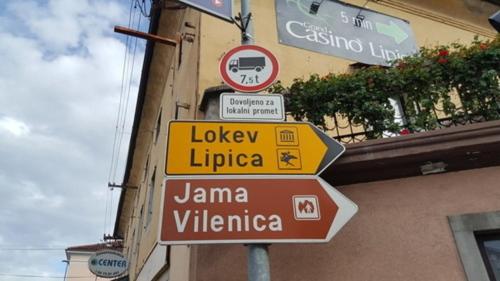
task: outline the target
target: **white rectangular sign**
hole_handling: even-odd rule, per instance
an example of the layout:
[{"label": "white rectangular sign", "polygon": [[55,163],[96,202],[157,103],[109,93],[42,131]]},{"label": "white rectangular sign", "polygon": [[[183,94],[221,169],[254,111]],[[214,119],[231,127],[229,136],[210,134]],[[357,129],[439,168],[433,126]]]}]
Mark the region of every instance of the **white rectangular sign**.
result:
[{"label": "white rectangular sign", "polygon": [[284,103],[282,95],[276,94],[259,94],[237,93],[222,93],[220,97],[220,118],[223,120],[250,120],[273,121],[281,121],[285,120]]}]

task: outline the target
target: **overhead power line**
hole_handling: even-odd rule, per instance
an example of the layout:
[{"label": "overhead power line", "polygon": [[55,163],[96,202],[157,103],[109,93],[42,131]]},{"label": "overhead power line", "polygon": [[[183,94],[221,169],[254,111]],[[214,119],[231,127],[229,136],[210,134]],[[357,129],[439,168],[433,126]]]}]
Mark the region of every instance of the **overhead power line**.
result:
[{"label": "overhead power line", "polygon": [[47,276],[41,275],[21,274],[8,274],[0,273],[0,276],[8,277],[23,278],[40,278],[59,279],[66,279],[64,280],[71,279],[78,279],[89,278],[89,276],[65,276],[67,277],[61,276]]},{"label": "overhead power line", "polygon": [[[130,58],[129,53],[131,47],[130,45],[131,41],[127,35],[125,46],[124,59],[122,67],[122,77],[119,102],[115,128],[113,145],[110,168],[108,178],[108,182],[115,182],[121,151],[121,143],[123,136],[123,126],[120,133],[120,128],[122,120],[125,124],[125,118],[121,116],[126,114],[126,109],[129,103],[124,103],[126,89],[129,88],[132,81],[128,81],[128,71],[130,67],[130,64],[134,65],[134,61],[129,61]],[[113,190],[108,188],[106,194],[106,198],[104,220],[104,234],[106,234],[108,228],[112,221],[113,203]],[[137,0],[130,0],[128,27],[131,28],[135,23],[136,12],[137,8],[134,7]],[[140,21],[136,28],[139,28]]]},{"label": "overhead power line", "polygon": [[139,7],[141,13],[144,17],[149,18],[151,15],[147,13],[147,9],[146,2],[145,0],[142,0],[142,3],[139,2],[139,0],[136,0],[136,6]]},{"label": "overhead power line", "polygon": [[[131,134],[125,132],[128,119],[129,104],[136,70],[136,55],[138,51],[138,37],[130,38],[127,36],[125,44],[125,50],[121,72],[122,74],[118,109],[116,120],[110,166],[108,176],[108,184],[117,182],[117,175],[122,154],[122,145],[124,142],[125,134]],[[141,22],[142,16],[149,20],[150,16],[147,11],[153,6],[153,0],[130,0],[128,24],[128,28],[135,28],[137,30],[141,30]],[[104,230],[105,236],[108,231],[112,231],[112,226],[114,207],[114,197],[112,188],[108,188],[106,195],[106,199],[104,217]]]},{"label": "overhead power line", "polygon": [[4,248],[0,247],[0,251],[58,251],[65,250],[65,248],[12,248],[8,247]]}]

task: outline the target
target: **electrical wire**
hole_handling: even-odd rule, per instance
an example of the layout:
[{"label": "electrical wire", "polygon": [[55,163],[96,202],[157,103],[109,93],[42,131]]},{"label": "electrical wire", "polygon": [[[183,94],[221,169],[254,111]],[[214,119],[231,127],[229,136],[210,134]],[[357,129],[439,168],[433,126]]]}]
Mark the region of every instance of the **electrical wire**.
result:
[{"label": "electrical wire", "polygon": [[[131,89],[134,71],[135,61],[135,55],[136,57],[138,39],[136,38],[135,37],[134,44],[134,49],[133,49],[131,61],[132,61],[128,87],[126,99],[124,106],[124,110],[123,119],[121,123],[122,125],[120,138],[118,144],[118,151],[121,151],[122,142],[123,140],[126,122],[127,120],[128,106],[130,98]],[[140,23],[141,17],[139,17],[138,22],[138,28],[140,27]],[[115,170],[115,176],[116,174],[116,168]],[[119,154],[117,158],[119,159]]]},{"label": "electrical wire", "polygon": [[[108,175],[108,181],[111,181],[111,177],[114,165],[113,161],[115,157],[116,149],[116,144],[118,132],[119,125],[119,121],[121,114],[121,107],[123,96],[125,84],[125,74],[128,62],[127,58],[128,54],[129,36],[127,36],[126,39],[124,56],[122,68],[122,74],[121,83],[120,96],[117,116],[115,126],[115,130],[113,146],[111,159],[112,159]],[[133,6],[133,0],[132,0],[130,6],[129,11],[128,28],[132,27],[131,26]]]},{"label": "electrical wire", "polygon": [[39,278],[58,279],[77,279],[90,278],[87,276],[65,276],[67,277],[61,276],[46,276],[42,275],[22,274],[10,274],[0,273],[0,276],[8,277],[23,278]]},{"label": "electrical wire", "polygon": [[64,248],[15,248],[11,247],[3,248],[0,247],[0,251],[62,251],[60,250],[64,251],[66,249]]},{"label": "electrical wire", "polygon": [[[130,61],[130,54],[132,46],[131,45],[134,39],[137,40],[135,37],[131,39],[128,35],[127,38],[126,52],[124,60],[124,68],[122,72],[122,86],[120,92],[120,101],[118,111],[117,121],[115,131],[116,129],[117,139],[115,150],[115,158],[112,160],[113,164],[113,168],[111,178],[113,181],[116,179],[116,175],[117,171],[120,154],[120,150],[119,141],[122,136],[122,132],[120,129],[124,113],[123,112],[125,107],[124,103],[125,95],[129,86],[131,82],[128,78],[129,76],[130,66],[133,62]],[[135,7],[131,10],[134,12],[130,14],[129,25],[128,27],[131,28],[135,25],[135,19],[137,15],[137,8],[133,5],[131,6]],[[134,0],[130,3],[133,4]]]},{"label": "electrical wire", "polygon": [[[141,13],[144,17],[149,18],[151,15],[147,13],[146,3],[145,0],[142,0],[142,4],[138,1],[140,0],[136,0],[136,4],[139,8]],[[151,2],[152,4],[152,1]]]},{"label": "electrical wire", "polygon": [[361,13],[366,6],[371,0],[366,0],[366,1],[361,7],[359,10],[357,15],[356,18],[360,16],[361,14]]},{"label": "electrical wire", "polygon": [[[122,142],[124,134],[124,128],[126,119],[129,95],[131,87],[132,82],[133,72],[135,61],[135,57],[136,47],[134,47],[134,51],[131,51],[132,46],[130,44],[128,47],[128,52],[132,52],[132,56],[128,55],[128,61],[127,66],[126,73],[124,78],[127,86],[124,87],[122,95],[128,93],[127,97],[124,102],[120,103],[121,109],[121,115],[119,118],[119,126],[117,129],[119,133],[118,139],[114,164],[114,168],[112,178],[116,180],[116,175],[118,168]],[[135,19],[137,14],[137,24],[136,29],[140,29],[140,25],[141,13],[135,13],[136,8],[132,17],[132,21],[131,25],[134,26],[136,22]],[[132,41],[134,42],[135,46],[137,46],[138,37],[134,37]]]},{"label": "electrical wire", "polygon": [[[138,38],[134,38],[134,46],[132,54],[131,63],[128,65],[131,65],[127,94],[123,108],[124,108],[124,113],[123,111],[122,118],[120,136],[118,143],[118,152],[117,159],[115,165],[118,165],[119,161],[123,138],[124,138],[125,126],[127,123],[128,111],[131,92],[134,71],[136,54],[137,50]],[[112,219],[113,209],[113,194],[111,194],[110,199],[110,205],[109,214],[110,220]],[[137,24],[137,29],[139,29],[141,22],[141,17],[139,13]],[[114,172],[114,177],[116,177],[117,166]]]},{"label": "electrical wire", "polygon": [[[122,74],[120,94],[117,116],[116,119],[114,136],[110,166],[108,176],[108,182],[112,182],[112,175],[117,174],[114,171],[117,167],[114,162],[119,151],[116,151],[117,142],[119,133],[119,126],[120,118],[122,111],[122,107],[124,92],[126,81],[125,82],[126,72],[128,65],[129,42],[130,40],[128,35],[126,38],[124,56],[122,68]],[[104,221],[103,232],[106,233],[108,225],[108,214],[111,203],[109,198],[112,197],[112,191],[108,188],[106,192],[106,196]],[[134,0],[131,0],[129,9],[128,28],[131,28],[133,18],[132,14],[134,5]]]},{"label": "electrical wire", "polygon": [[[65,248],[32,248],[26,247],[28,248],[9,247],[0,247],[0,252],[3,251],[38,251],[64,251],[67,249]],[[88,262],[86,261],[82,261],[75,260],[71,261],[68,262]]]},{"label": "electrical wire", "polygon": [[[111,159],[111,163],[108,175],[108,183],[115,182],[121,155],[123,139],[125,134],[125,126],[127,123],[129,105],[134,73],[138,41],[137,37],[131,38],[127,35],[123,66],[122,67],[122,78],[118,111],[116,120],[112,154]],[[136,26],[136,30],[141,30],[141,20],[142,16],[149,18],[151,16],[146,13],[147,9],[146,0],[142,0],[142,4],[139,0],[131,0],[129,10],[129,16],[128,29]],[[104,225],[104,233],[106,233],[107,229],[112,227],[109,226],[112,222],[114,198],[112,188],[108,188],[106,196],[106,201]],[[152,0],[149,4],[152,5]]]}]

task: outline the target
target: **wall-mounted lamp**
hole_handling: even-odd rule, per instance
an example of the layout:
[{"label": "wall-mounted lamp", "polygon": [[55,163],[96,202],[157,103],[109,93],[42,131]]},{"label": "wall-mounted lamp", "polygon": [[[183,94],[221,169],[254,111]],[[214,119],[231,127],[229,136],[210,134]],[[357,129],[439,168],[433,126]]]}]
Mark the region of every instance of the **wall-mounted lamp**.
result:
[{"label": "wall-mounted lamp", "polygon": [[359,27],[363,26],[362,25],[362,23],[365,18],[365,16],[360,14],[359,13],[356,17],[355,21],[354,22],[354,26]]},{"label": "wall-mounted lamp", "polygon": [[497,32],[500,32],[500,10],[494,14],[489,17],[489,23],[494,27]]},{"label": "wall-mounted lamp", "polygon": [[314,15],[317,14],[319,8],[323,1],[324,0],[313,0],[313,2],[311,4],[309,13]]}]

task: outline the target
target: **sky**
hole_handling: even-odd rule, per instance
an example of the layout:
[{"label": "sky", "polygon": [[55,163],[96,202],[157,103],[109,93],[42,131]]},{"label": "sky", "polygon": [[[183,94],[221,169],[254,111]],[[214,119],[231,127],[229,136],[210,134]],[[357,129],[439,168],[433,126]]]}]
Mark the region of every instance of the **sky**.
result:
[{"label": "sky", "polygon": [[112,32],[115,25],[130,26],[135,29],[146,30],[150,20],[142,14],[136,1],[148,5],[149,0],[8,0],[0,0],[0,280],[61,280],[65,269],[65,247],[102,242],[103,234],[112,234],[120,189],[108,190],[108,182],[121,183],[127,153],[144,50],[145,42]]}]

